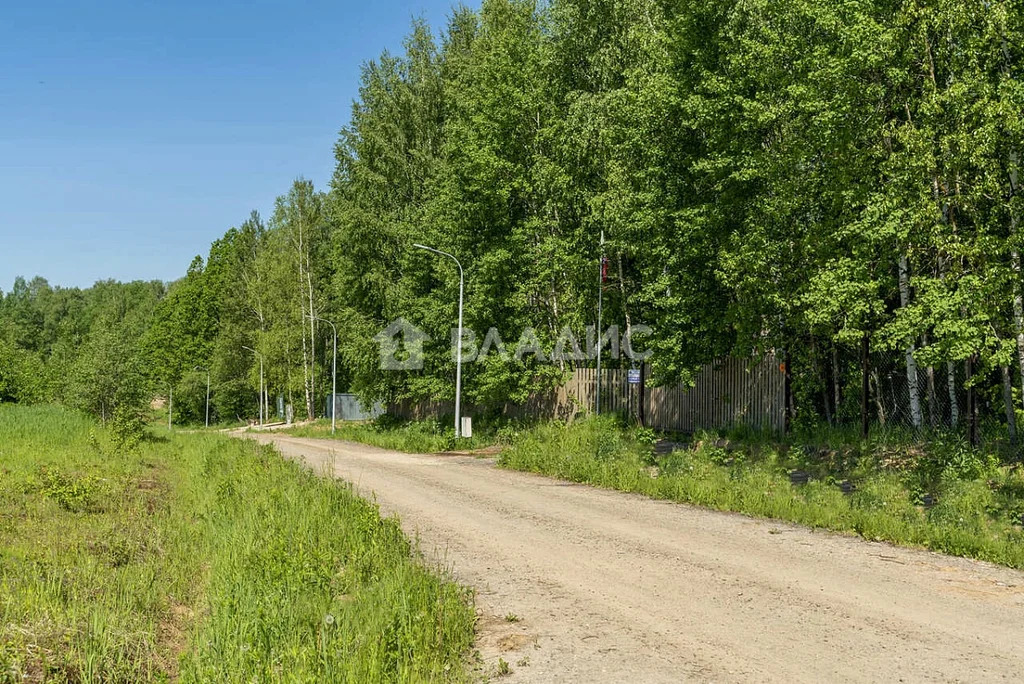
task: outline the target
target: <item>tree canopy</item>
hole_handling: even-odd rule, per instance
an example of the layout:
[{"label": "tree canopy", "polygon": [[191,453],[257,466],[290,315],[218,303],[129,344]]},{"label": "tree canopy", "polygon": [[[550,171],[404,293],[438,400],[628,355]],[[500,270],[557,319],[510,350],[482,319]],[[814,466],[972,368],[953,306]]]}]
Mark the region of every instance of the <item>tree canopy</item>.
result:
[{"label": "tree canopy", "polygon": [[[98,380],[141,372],[154,392],[179,385],[187,415],[201,368],[211,371],[216,413],[225,419],[256,413],[261,362],[269,396],[284,395],[304,416],[320,413],[329,384],[330,321],[338,326],[340,386],[369,400],[452,397],[454,381],[449,345],[458,298],[458,272],[451,262],[412,248],[418,242],[457,255],[466,273],[466,325],[482,335],[493,326],[510,346],[529,328],[549,353],[567,327],[579,336],[596,320],[599,259],[606,257],[605,320],[624,327],[647,325],[655,382],[686,382],[701,365],[727,353],[753,356],[781,349],[797,364],[813,364],[815,354],[863,343],[904,354],[910,391],[917,394],[917,364],[933,372],[973,358],[985,378],[1001,371],[1009,407],[1024,381],[1024,315],[1020,262],[1019,148],[1024,140],[1024,5],[1018,0],[853,0],[846,2],[739,0],[676,4],[657,0],[485,0],[479,10],[456,8],[441,32],[415,21],[400,54],[385,53],[364,65],[359,96],[334,148],[337,165],[329,189],[299,179],[276,203],[268,221],[254,213],[171,285],[102,283],[82,292],[19,279],[0,304],[0,400],[68,399],[103,413],[102,398],[117,394]],[[494,355],[465,369],[466,396],[480,406],[517,402],[561,379],[567,366]],[[422,371],[382,372],[373,337],[398,317],[413,322],[432,337]]]}]

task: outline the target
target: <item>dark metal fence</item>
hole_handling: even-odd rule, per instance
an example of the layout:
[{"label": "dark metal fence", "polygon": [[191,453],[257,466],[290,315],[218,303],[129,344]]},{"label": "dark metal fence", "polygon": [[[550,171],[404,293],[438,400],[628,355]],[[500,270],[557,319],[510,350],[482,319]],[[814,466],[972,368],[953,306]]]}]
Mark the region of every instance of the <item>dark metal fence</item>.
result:
[{"label": "dark metal fence", "polygon": [[941,433],[960,437],[975,444],[1017,450],[1016,417],[1011,388],[1008,403],[1002,369],[983,368],[973,359],[931,365],[913,361],[914,371],[908,372],[907,350],[868,350],[838,345],[819,345],[811,343],[790,354],[790,397],[787,403],[789,427],[797,430],[824,424],[837,427],[855,428],[862,433],[881,431],[898,431],[912,434]]}]

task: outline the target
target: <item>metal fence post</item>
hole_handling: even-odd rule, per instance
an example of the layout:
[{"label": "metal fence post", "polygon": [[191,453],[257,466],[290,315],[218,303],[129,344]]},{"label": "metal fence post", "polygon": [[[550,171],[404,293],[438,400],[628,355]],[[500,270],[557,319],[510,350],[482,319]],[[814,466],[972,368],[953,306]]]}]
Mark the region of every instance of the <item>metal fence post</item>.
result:
[{"label": "metal fence post", "polygon": [[862,341],[861,359],[862,371],[861,404],[861,433],[862,439],[867,440],[869,436],[870,429],[869,408],[870,380],[870,343],[868,335],[865,334]]}]

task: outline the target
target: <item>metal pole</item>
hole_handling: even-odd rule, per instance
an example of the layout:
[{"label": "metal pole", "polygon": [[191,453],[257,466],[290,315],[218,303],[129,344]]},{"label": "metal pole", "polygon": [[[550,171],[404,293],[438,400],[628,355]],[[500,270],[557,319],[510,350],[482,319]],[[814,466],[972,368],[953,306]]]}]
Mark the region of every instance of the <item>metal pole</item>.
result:
[{"label": "metal pole", "polygon": [[334,328],[333,354],[332,361],[332,434],[334,434],[336,430],[336,408],[337,410],[336,398],[337,394],[336,389],[337,351],[337,332]]},{"label": "metal pole", "polygon": [[600,241],[601,248],[599,251],[599,274],[598,281],[599,291],[598,314],[597,345],[596,368],[596,415],[600,415],[601,393],[602,380],[601,375],[601,352],[603,344],[602,326],[603,302],[604,262],[603,256],[604,234],[602,229]]},{"label": "metal pole", "polygon": [[464,279],[461,265],[456,262],[459,266],[460,278],[458,321],[457,360],[455,406],[456,438],[460,438],[462,434],[461,427],[461,364],[462,348],[463,326],[463,309]]},{"label": "metal pole", "polygon": [[451,258],[456,264],[460,274],[457,344],[456,363],[457,361],[456,378],[455,405],[455,438],[461,438],[461,362],[463,327],[464,272],[461,264],[455,256],[449,253],[419,244],[413,244],[414,247],[428,251]]},{"label": "metal pole", "polygon": [[870,343],[868,335],[865,333],[862,340],[862,349],[861,360],[862,370],[861,405],[861,436],[863,440],[868,440],[870,432],[869,407],[870,383]]},{"label": "metal pole", "polygon": [[173,398],[173,384],[169,384],[168,414],[168,430],[173,431],[172,424]]},{"label": "metal pole", "polygon": [[207,376],[206,400],[205,413],[205,426],[209,428],[209,416],[210,394],[210,372],[208,367],[196,366],[193,370],[206,370]]}]

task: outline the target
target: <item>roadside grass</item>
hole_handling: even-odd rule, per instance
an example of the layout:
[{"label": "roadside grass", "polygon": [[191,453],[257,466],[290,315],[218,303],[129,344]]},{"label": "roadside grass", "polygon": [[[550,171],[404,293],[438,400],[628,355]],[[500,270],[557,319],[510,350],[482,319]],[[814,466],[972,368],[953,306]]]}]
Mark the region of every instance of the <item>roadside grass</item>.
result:
[{"label": "roadside grass", "polygon": [[[861,536],[865,538],[989,561],[1024,569],[1024,532],[1021,527],[1024,510],[1024,471],[1000,465],[994,457],[975,452],[959,441],[939,440],[916,446],[885,440],[875,443],[845,445],[838,443],[801,447],[776,443],[762,436],[733,434],[731,440],[716,433],[697,433],[687,445],[663,456],[655,456],[652,431],[623,429],[614,418],[588,418],[569,425],[555,424],[540,426],[524,434],[498,458],[501,466],[720,510],[782,520]],[[790,472],[807,473],[808,484],[791,484]]]},{"label": "roadside grass", "polygon": [[287,461],[271,448],[214,434],[150,434],[132,449],[120,448],[112,435],[84,416],[55,407],[24,407],[0,405],[0,682],[287,681],[458,681],[466,678],[465,658],[473,639],[474,613],[468,592],[426,568],[394,519],[380,519],[376,506],[355,496],[348,485],[324,478]]},{"label": "roadside grass", "polygon": [[439,453],[455,450],[469,451],[511,442],[520,430],[515,424],[505,424],[498,426],[474,423],[473,437],[455,440],[454,427],[446,421],[430,420],[404,421],[385,415],[373,421],[358,423],[338,422],[335,434],[331,434],[331,420],[321,419],[311,424],[282,429],[278,432],[298,437],[345,440],[408,453]]}]

